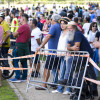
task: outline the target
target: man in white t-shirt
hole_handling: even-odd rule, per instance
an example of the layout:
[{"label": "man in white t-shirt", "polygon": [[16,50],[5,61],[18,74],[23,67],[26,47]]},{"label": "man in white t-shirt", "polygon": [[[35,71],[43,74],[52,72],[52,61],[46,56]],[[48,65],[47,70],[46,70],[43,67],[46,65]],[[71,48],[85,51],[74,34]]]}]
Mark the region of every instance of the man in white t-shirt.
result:
[{"label": "man in white t-shirt", "polygon": [[98,22],[100,23],[100,8],[96,10]]},{"label": "man in white t-shirt", "polygon": [[[32,28],[31,37],[31,54],[35,54],[36,50],[36,48],[38,48],[41,43],[40,40],[41,32],[39,28],[37,27],[37,23],[36,19],[33,19],[31,25],[33,29]],[[36,55],[34,63],[35,69],[36,70],[32,72],[32,77],[37,77],[41,74],[39,72],[40,66],[40,59],[38,57],[40,56]]]},{"label": "man in white t-shirt", "polygon": [[89,13],[86,9],[83,14],[84,18],[85,20],[87,16],[88,17],[89,17]]},{"label": "man in white t-shirt", "polygon": [[84,36],[87,37],[87,34],[89,30],[90,26],[90,17],[86,17],[85,21],[86,21],[84,25],[83,26],[84,32]]}]

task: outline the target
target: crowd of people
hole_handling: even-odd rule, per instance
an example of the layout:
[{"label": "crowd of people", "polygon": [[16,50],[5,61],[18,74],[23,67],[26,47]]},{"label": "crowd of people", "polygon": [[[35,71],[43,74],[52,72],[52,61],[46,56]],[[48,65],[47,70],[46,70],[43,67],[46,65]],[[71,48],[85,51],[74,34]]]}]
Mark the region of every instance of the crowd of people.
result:
[{"label": "crowd of people", "polygon": [[[40,6],[40,3],[36,8],[34,4],[30,9],[27,5],[25,9],[21,8],[9,7],[11,8],[3,8],[0,12],[0,55],[7,54],[11,46],[10,45],[10,38],[12,39],[16,39],[16,44],[11,43],[12,46],[14,46],[13,51],[13,56],[16,57],[32,54],[34,54],[38,51],[45,46],[46,43],[48,43],[48,49],[64,50],[75,51],[85,51],[89,52],[91,58],[98,64],[99,64],[99,57],[100,37],[100,10],[99,5],[90,3],[89,5],[89,9],[87,9],[80,7],[76,6],[72,4],[68,7],[60,7],[60,5],[57,9],[55,2],[51,11],[48,10],[45,5]],[[72,57],[68,58],[67,65],[63,58],[65,57],[61,57],[61,63],[57,63],[59,62],[57,56],[54,63],[54,67],[55,69],[58,65],[59,66],[59,70],[60,78],[59,83],[62,84],[66,85],[68,78],[71,65]],[[48,56],[46,60],[46,62],[44,72],[43,81],[46,82],[48,81],[50,75],[50,71],[52,68],[52,61],[54,61],[53,57]],[[12,82],[21,82],[21,80],[26,80],[27,78],[27,70],[24,70],[21,78],[21,74],[20,70],[16,70],[18,71],[15,71],[15,78],[13,79],[8,79]],[[87,69],[89,74],[91,78],[96,80],[98,76],[98,70],[96,69],[89,63],[89,67]],[[38,55],[37,55],[34,63],[34,67],[36,68],[36,71],[32,73],[32,77],[33,77],[35,73],[35,77],[38,77],[40,68],[40,62],[38,59]],[[20,60],[21,64],[20,65],[18,64],[19,60],[18,59],[14,59],[13,64],[14,62],[14,67],[19,68],[19,66],[22,66],[23,68],[27,68],[27,59],[22,59]],[[59,92],[65,94],[70,94],[71,90],[68,87],[64,93],[64,87],[62,86],[58,86],[56,90],[51,93],[55,93]],[[93,92],[93,96],[98,96],[98,92],[97,85],[92,83]],[[41,86],[45,88],[38,87],[35,88],[38,90],[45,90],[46,87],[47,89],[47,84],[41,84],[43,85]],[[41,37],[43,31],[47,32],[49,33],[45,36],[43,42]],[[7,70],[3,72],[5,75],[9,74],[9,70]],[[1,70],[0,73],[0,86],[2,86],[1,81]],[[49,70],[48,67],[48,62],[52,59],[49,66]],[[62,64],[60,64],[64,61],[64,62],[63,67]],[[9,66],[6,63],[5,67]],[[55,73],[54,69],[53,71],[52,69],[53,73]],[[72,80],[72,77],[70,77],[70,80]],[[37,69],[36,64],[38,64]],[[32,66],[31,63],[30,61],[30,65]],[[58,80],[56,80],[57,84]]]}]

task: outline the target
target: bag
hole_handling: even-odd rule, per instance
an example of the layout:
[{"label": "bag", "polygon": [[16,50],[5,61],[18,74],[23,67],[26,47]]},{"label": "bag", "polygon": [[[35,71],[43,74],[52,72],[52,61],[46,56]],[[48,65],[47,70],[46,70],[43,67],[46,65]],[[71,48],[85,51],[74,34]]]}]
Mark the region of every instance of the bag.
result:
[{"label": "bag", "polygon": [[[87,81],[84,81],[81,95],[80,100],[91,99],[91,100],[94,99],[93,94],[91,82]],[[78,99],[79,91],[80,93],[79,89],[72,89],[72,95],[70,97],[71,100],[77,100]],[[80,71],[78,80],[77,85],[77,87],[80,87],[81,85],[84,71],[83,69],[82,71]],[[74,78],[73,81],[73,82],[72,86],[76,86],[77,76],[78,78],[78,73],[77,73]],[[87,72],[86,77],[90,77],[89,76]]]}]

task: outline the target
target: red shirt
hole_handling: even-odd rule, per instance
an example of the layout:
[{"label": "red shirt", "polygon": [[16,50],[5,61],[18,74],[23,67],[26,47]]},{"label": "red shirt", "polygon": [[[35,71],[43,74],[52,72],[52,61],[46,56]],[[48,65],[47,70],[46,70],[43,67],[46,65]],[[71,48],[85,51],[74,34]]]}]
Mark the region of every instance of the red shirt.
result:
[{"label": "red shirt", "polygon": [[40,22],[44,24],[46,21],[47,20],[44,19],[40,20]]},{"label": "red shirt", "polygon": [[22,25],[18,28],[17,33],[18,31],[19,35],[16,40],[16,43],[27,43],[28,42],[31,35],[31,30],[29,25],[27,24],[23,24],[25,25]]}]

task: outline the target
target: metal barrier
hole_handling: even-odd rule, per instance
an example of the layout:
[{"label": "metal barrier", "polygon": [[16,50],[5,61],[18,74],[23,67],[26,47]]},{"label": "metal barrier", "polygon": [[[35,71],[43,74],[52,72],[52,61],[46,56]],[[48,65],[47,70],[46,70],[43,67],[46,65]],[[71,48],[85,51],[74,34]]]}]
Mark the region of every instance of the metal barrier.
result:
[{"label": "metal barrier", "polygon": [[[43,87],[39,84],[43,83],[41,84],[52,85],[57,85],[57,86],[61,84],[55,83],[54,83],[58,77],[58,75],[61,79],[61,73],[62,75],[63,73],[66,78],[67,76],[67,87],[69,87],[73,89],[79,89],[79,93],[78,100],[80,100],[81,93],[84,81],[83,77],[85,76],[88,64],[89,59],[89,55],[88,52],[78,51],[62,51],[47,49],[48,50],[44,49],[41,49],[39,53],[35,56],[33,60],[32,68],[33,70],[35,64],[35,69],[33,77],[32,75],[32,71],[30,72],[28,77],[27,84],[26,92],[28,92],[28,90],[34,86],[36,87],[40,87],[46,89],[49,93],[49,89],[45,87]],[[66,62],[66,70],[65,74],[64,74],[63,70],[63,66],[62,68],[60,67],[65,65],[64,64],[65,60]],[[52,70],[55,69],[55,73],[53,76],[52,73],[49,77],[50,71],[51,70]],[[35,76],[37,73],[37,69],[39,72],[37,76]],[[62,62],[62,58],[64,59]],[[40,64],[40,68],[39,70],[39,66]],[[77,78],[76,76],[75,74],[77,74]],[[81,76],[80,78],[80,74],[82,74]],[[82,73],[83,70],[83,75]]]}]

